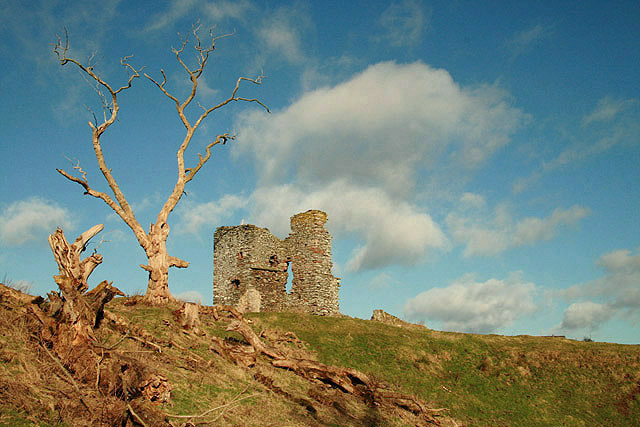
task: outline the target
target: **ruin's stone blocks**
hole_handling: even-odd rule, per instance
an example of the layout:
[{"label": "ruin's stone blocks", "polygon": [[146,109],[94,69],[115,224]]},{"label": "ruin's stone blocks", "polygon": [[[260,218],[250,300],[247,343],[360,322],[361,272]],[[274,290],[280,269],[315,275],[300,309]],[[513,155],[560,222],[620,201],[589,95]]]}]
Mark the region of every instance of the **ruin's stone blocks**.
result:
[{"label": "ruin's stone blocks", "polygon": [[[232,305],[243,311],[300,311],[323,315],[332,315],[339,314],[338,294],[339,290],[339,279],[332,275],[331,244],[331,236],[324,227],[327,217],[326,213],[316,210],[310,210],[291,217],[291,233],[284,241],[274,236],[268,229],[250,225],[230,226],[219,227],[214,234],[214,275],[213,292],[215,305]],[[286,288],[289,271],[293,274],[291,291],[287,292]]]}]

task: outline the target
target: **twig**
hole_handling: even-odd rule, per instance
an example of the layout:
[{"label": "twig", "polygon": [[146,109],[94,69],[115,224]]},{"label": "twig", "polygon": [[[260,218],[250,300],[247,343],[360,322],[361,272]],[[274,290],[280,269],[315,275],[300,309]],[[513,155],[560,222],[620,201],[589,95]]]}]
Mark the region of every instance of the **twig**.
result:
[{"label": "twig", "polygon": [[198,415],[175,415],[167,414],[168,417],[177,418],[201,418],[206,416],[210,413],[216,410],[220,409],[225,408],[235,403],[237,403],[243,400],[258,396],[260,394],[255,394],[239,398],[243,393],[245,393],[248,387],[247,387],[229,402],[225,404],[212,408]]},{"label": "twig", "polygon": [[135,413],[130,404],[127,404],[127,408],[132,417],[139,423],[144,427],[147,427],[146,423]]}]

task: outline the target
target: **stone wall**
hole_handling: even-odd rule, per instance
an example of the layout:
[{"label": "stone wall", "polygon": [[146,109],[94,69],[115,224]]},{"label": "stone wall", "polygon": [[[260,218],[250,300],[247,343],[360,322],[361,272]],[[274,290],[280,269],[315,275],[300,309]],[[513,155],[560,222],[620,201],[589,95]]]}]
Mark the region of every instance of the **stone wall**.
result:
[{"label": "stone wall", "polygon": [[[300,311],[323,315],[334,315],[339,313],[338,293],[340,281],[331,274],[331,236],[324,227],[327,217],[326,213],[315,210],[311,210],[291,217],[291,234],[284,240],[277,239],[268,229],[249,225],[219,227],[214,234],[214,281],[213,285],[214,305],[231,305],[243,311]],[[293,275],[291,292],[287,292],[286,287],[290,263]]]}]

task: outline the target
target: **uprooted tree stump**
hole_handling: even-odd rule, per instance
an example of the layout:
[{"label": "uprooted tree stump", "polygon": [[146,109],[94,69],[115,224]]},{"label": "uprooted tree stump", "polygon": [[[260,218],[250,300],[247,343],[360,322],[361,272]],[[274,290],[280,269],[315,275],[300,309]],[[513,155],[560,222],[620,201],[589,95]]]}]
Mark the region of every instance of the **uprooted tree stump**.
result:
[{"label": "uprooted tree stump", "polygon": [[104,306],[117,295],[124,296],[121,291],[108,282],[104,281],[91,291],[84,293],[88,288],[88,278],[95,268],[102,263],[102,255],[95,253],[81,260],[81,254],[86,248],[87,242],[104,228],[103,224],[99,224],[82,233],[71,245],[67,241],[61,228],[57,229],[55,233],[49,236],[49,241],[55,260],[58,265],[60,274],[53,277],[61,293],[52,292],[48,294],[51,305],[52,314],[58,319],[58,342],[64,346],[76,346],[82,343],[87,343],[95,339],[93,330],[98,327],[103,315]]},{"label": "uprooted tree stump", "polygon": [[[71,278],[77,286],[75,290],[79,292],[84,292],[88,289],[87,279],[98,265],[102,263],[103,259],[102,255],[95,252],[91,255],[83,260],[81,260],[81,255],[86,249],[87,242],[104,229],[104,224],[99,224],[92,227],[83,233],[75,240],[73,244],[69,244],[65,237],[62,229],[58,227],[55,233],[49,236],[48,240],[55,259],[60,271],[60,276],[54,276],[54,279],[63,292],[70,291],[66,284],[60,285],[64,277]],[[65,285],[65,289],[61,288]]]},{"label": "uprooted tree stump", "polygon": [[[116,296],[125,294],[105,280],[87,293],[88,285],[87,280],[96,267],[102,263],[102,256],[95,251],[83,259],[82,255],[88,242],[104,228],[99,224],[85,231],[71,244],[66,240],[63,230],[59,228],[49,238],[49,243],[59,269],[59,274],[53,277],[61,292],[48,292],[48,301],[31,304],[28,311],[41,325],[38,336],[42,348],[74,386],[79,401],[87,411],[92,422],[104,417],[105,412],[88,402],[96,402],[96,397],[92,393],[99,393],[98,401],[111,400],[117,417],[109,419],[108,424],[129,425],[127,419],[137,425],[144,425],[141,419],[160,420],[151,408],[142,407],[138,399],[164,403],[169,399],[171,386],[165,377],[152,372],[136,359],[117,352],[116,348],[126,337],[145,343],[145,339],[137,336],[134,328],[129,327],[114,346],[105,347],[97,341],[96,333],[106,315],[103,307]],[[113,323],[112,318],[118,315],[108,314],[109,323]]]}]

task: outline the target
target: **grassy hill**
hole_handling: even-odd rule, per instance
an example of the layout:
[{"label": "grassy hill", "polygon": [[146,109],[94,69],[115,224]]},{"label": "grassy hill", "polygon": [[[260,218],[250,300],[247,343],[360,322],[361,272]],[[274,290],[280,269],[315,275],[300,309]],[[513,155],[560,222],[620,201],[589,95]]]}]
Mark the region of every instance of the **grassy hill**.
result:
[{"label": "grassy hill", "polygon": [[[102,353],[95,379],[87,379],[65,367],[63,355],[53,356],[37,338],[28,314],[28,303],[0,298],[0,425],[97,425],[109,411],[127,413],[122,425],[182,425],[303,426],[428,425],[424,419],[412,415],[411,410],[374,404],[301,377],[290,370],[275,368],[263,354],[247,367],[227,359],[213,343],[221,342],[240,347],[247,342],[239,333],[226,331],[229,320],[217,317],[207,306],[200,309],[200,332],[182,329],[173,312],[181,306],[148,307],[130,298],[116,298],[105,309],[127,321],[132,334],[106,320],[95,334]],[[553,337],[480,335],[440,332],[415,325],[394,325],[345,317],[325,317],[288,313],[254,313],[246,316],[253,330],[266,341],[293,354],[303,354],[325,364],[357,369],[385,385],[387,389],[413,395],[432,410],[432,423],[444,425],[586,425],[640,425],[640,346],[579,342]],[[167,379],[171,389],[169,401],[146,402],[123,380],[118,385],[119,400],[102,398],[100,361],[115,353],[133,366],[139,364]],[[163,423],[144,423],[146,414],[162,414]]]}]

